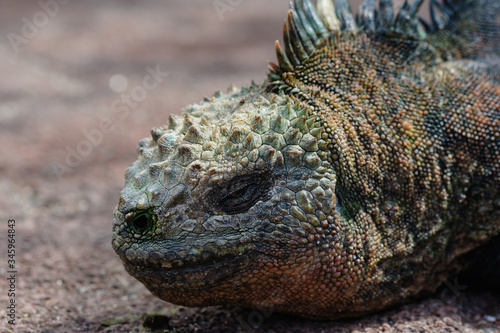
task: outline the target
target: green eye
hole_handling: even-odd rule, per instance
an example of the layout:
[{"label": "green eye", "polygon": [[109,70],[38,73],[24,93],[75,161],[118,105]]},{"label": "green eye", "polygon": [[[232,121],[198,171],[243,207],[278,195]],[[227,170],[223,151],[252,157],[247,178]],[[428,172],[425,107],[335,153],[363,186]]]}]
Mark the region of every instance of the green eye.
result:
[{"label": "green eye", "polygon": [[153,213],[149,212],[138,212],[130,220],[129,225],[135,232],[142,234],[149,232],[154,228],[156,217]]}]

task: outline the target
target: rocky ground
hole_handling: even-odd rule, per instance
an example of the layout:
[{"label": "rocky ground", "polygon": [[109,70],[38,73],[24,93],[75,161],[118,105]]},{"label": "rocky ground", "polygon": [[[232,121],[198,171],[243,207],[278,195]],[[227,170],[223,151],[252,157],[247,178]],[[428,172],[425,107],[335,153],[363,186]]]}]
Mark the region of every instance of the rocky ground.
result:
[{"label": "rocky ground", "polygon": [[[124,169],[136,158],[135,147],[138,140],[149,135],[150,128],[166,123],[168,113],[178,113],[182,107],[229,85],[263,81],[266,73],[266,59],[274,60],[273,42],[279,37],[289,0],[220,1],[229,5],[226,11],[216,11],[213,1],[200,0],[144,1],[53,0],[31,1],[3,0],[0,5],[0,183],[0,276],[1,332],[324,332],[457,332],[498,331],[500,327],[500,302],[495,295],[464,289],[460,281],[451,281],[437,293],[429,298],[360,319],[331,322],[317,322],[275,314],[269,309],[254,311],[219,307],[195,309],[174,306],[156,299],[142,285],[126,274],[111,247],[112,212],[122,187]],[[15,267],[7,267],[8,220],[15,220]],[[15,325],[9,325],[5,310],[9,304],[10,272],[15,269]],[[142,89],[144,76],[155,70],[157,86],[147,90]],[[128,97],[133,96],[127,107],[118,109]]]}]

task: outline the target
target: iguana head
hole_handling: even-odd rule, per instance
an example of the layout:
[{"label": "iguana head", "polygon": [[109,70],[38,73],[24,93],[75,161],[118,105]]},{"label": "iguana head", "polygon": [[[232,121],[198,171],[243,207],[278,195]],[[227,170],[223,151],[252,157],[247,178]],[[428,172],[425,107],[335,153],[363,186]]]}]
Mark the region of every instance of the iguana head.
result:
[{"label": "iguana head", "polygon": [[[246,305],[278,299],[284,300],[300,293],[301,283],[296,281],[306,279],[305,268],[321,264],[319,256],[313,256],[319,249],[314,244],[325,238],[324,229],[334,220],[334,175],[324,161],[326,148],[325,131],[306,107],[288,97],[267,93],[256,86],[226,93],[217,93],[211,99],[185,109],[181,117],[171,116],[169,126],[152,129],[152,137],[141,140],[137,148],[139,157],[127,170],[119,204],[115,210],[113,246],[122,259],[128,272],[142,282],[157,296],[171,302],[193,306],[228,303]],[[288,279],[297,290],[282,285]]]}]

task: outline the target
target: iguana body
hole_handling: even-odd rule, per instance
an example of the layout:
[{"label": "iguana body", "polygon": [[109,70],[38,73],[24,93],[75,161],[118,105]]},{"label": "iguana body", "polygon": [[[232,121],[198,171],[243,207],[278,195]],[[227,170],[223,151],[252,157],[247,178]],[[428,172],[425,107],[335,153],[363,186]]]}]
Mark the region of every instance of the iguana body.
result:
[{"label": "iguana body", "polygon": [[169,126],[152,129],[152,138],[142,140],[138,147],[139,159],[127,170],[125,187],[115,214],[113,245],[129,273],[141,281],[153,294],[167,301],[190,306],[227,304],[251,307],[267,306],[276,311],[316,318],[336,318],[360,315],[382,309],[435,289],[445,279],[470,264],[470,252],[500,236],[500,117],[499,2],[494,0],[449,0],[442,4],[431,3],[431,9],[441,8],[442,20],[433,12],[433,24],[421,26],[415,13],[421,3],[405,4],[396,18],[392,18],[392,3],[383,0],[376,12],[374,2],[366,0],[356,21],[344,0],[336,1],[336,16],[329,1],[318,1],[318,14],[309,1],[296,1],[285,26],[284,50],[277,44],[278,65],[272,64],[266,84],[217,94],[211,99],[184,109],[182,118],[171,116]]}]

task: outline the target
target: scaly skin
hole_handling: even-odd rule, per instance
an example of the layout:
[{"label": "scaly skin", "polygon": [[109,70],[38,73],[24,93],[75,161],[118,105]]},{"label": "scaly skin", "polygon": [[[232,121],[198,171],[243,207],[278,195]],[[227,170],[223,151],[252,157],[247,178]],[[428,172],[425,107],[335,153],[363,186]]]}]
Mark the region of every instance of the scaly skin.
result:
[{"label": "scaly skin", "polygon": [[[215,94],[211,99],[184,109],[182,118],[171,116],[169,126],[153,129],[151,138],[143,139],[138,146],[139,159],[127,170],[125,186],[115,213],[113,247],[123,260],[126,270],[160,298],[173,303],[191,306],[229,304],[253,308],[265,306],[277,311],[315,318],[337,318],[362,315],[406,301],[425,291],[433,291],[444,279],[470,264],[467,253],[500,235],[500,61],[492,46],[487,57],[478,59],[478,50],[457,42],[457,49],[445,48],[435,40],[450,40],[456,37],[439,30],[422,40],[396,33],[382,34],[367,30],[334,32],[315,43],[313,51],[296,63],[292,53],[278,49],[279,66],[274,64],[266,84]],[[478,44],[484,50],[493,45],[483,38]],[[468,55],[469,59],[458,60],[456,55]]]}]

